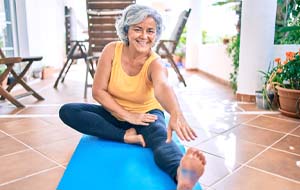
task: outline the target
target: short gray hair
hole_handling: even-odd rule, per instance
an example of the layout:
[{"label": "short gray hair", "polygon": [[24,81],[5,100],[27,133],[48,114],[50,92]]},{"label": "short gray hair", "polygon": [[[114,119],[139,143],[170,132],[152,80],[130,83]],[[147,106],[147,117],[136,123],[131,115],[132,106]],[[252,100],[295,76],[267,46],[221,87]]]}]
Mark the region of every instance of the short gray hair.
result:
[{"label": "short gray hair", "polygon": [[162,22],[162,18],[160,14],[154,9],[150,7],[136,4],[132,4],[134,5],[130,5],[126,8],[124,10],[121,17],[117,19],[115,26],[117,31],[117,33],[121,41],[122,41],[127,45],[129,45],[128,36],[127,38],[129,27],[131,26],[139,23],[143,21],[146,17],[151,17],[155,20],[156,24],[156,37],[155,42],[157,42],[160,38],[162,31],[163,26]]}]

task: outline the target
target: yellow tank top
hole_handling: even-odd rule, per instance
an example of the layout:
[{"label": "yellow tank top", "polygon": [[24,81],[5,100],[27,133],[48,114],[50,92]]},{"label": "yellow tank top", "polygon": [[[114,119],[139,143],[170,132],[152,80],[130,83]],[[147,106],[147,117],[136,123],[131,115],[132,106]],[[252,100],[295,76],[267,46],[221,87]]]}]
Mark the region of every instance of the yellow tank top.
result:
[{"label": "yellow tank top", "polygon": [[145,113],[153,109],[158,109],[163,110],[162,106],[158,102],[155,97],[152,82],[148,78],[147,73],[150,63],[157,58],[159,58],[157,54],[153,52],[149,58],[145,62],[141,70],[137,75],[133,76],[129,76],[123,69],[121,63],[121,56],[124,43],[118,42],[116,45],[114,57],[108,87],[108,91],[112,96],[115,100],[118,103],[125,109],[132,112],[139,113]]}]

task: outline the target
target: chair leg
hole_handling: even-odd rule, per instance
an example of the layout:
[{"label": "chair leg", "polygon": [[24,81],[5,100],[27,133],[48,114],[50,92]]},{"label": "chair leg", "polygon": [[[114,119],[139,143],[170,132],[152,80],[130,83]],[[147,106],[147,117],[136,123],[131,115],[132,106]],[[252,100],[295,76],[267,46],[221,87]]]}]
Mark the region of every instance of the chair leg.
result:
[{"label": "chair leg", "polygon": [[89,67],[88,67],[90,75],[93,77],[91,78],[94,78],[95,70],[93,60],[89,60]]},{"label": "chair leg", "polygon": [[24,108],[25,106],[16,99],[5,90],[1,87],[0,88],[0,94],[5,98],[15,105],[16,107],[20,108]]},{"label": "chair leg", "polygon": [[172,54],[168,49],[164,43],[160,43],[158,46],[156,51],[159,52],[159,48],[162,48],[165,52],[166,53],[165,57],[170,61],[172,67],[176,73],[178,78],[181,83],[182,81],[185,87],[187,86],[185,80],[180,72],[180,71],[177,66],[173,59]]},{"label": "chair leg", "polygon": [[56,80],[54,86],[54,88],[57,88],[59,81],[62,76],[64,71],[68,64],[71,59],[69,58],[68,58],[60,72],[59,75]]},{"label": "chair leg", "polygon": [[177,66],[172,57],[168,56],[168,60],[170,61],[172,67],[175,71],[180,82],[184,82],[183,83],[185,87],[187,86],[184,78],[180,72],[180,71]]},{"label": "chair leg", "polygon": [[63,83],[67,74],[69,70],[76,60],[75,59],[71,59],[71,61],[66,70],[61,80],[61,83]]},{"label": "chair leg", "polygon": [[89,67],[89,64],[85,58],[86,68],[85,82],[84,93],[84,99],[88,98],[87,97],[87,95],[88,81]]},{"label": "chair leg", "polygon": [[[14,81],[7,87],[6,92],[9,93],[13,88],[15,86],[18,84],[19,84],[28,92],[14,97],[13,99],[16,99],[18,96],[18,98],[23,97],[30,95],[32,95],[39,100],[43,100],[45,99],[34,90],[24,81],[23,77],[31,65],[33,63],[31,62],[28,64],[27,64],[23,71],[19,74],[18,74],[13,70],[10,71],[10,72],[14,78]],[[6,98],[8,98],[4,96],[0,97],[4,99]]]},{"label": "chair leg", "polygon": [[7,88],[6,90],[9,92],[17,85],[18,81],[22,80],[22,79],[25,75],[31,66],[33,62],[33,60],[32,60],[28,62],[23,70],[20,74],[17,74],[12,68],[11,73],[15,79]]},{"label": "chair leg", "polygon": [[25,89],[36,98],[39,100],[43,100],[45,99],[34,90],[21,78],[16,78],[15,80]]},{"label": "chair leg", "polygon": [[[79,42],[76,42],[74,46],[72,47],[67,56],[67,60],[64,65],[60,72],[58,77],[55,82],[54,87],[55,88],[57,88],[58,83],[63,74],[63,73],[69,62],[71,60],[74,53],[76,49],[79,45]],[[68,70],[67,70],[65,74],[66,75]],[[70,65],[69,68],[71,65],[70,63]],[[71,62],[72,64],[72,61]]]}]

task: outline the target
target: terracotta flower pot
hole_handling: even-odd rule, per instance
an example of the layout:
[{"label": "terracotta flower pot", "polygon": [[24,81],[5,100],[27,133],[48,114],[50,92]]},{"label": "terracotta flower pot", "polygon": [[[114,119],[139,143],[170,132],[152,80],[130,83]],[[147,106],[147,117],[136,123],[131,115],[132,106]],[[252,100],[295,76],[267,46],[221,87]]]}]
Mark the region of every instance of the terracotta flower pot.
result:
[{"label": "terracotta flower pot", "polygon": [[48,78],[52,76],[54,74],[55,70],[54,68],[50,67],[45,67],[44,69],[43,67],[41,79],[43,80]]},{"label": "terracotta flower pot", "polygon": [[275,86],[278,91],[280,108],[279,110],[280,110],[282,114],[292,117],[300,118],[300,90],[289,89],[283,88],[279,86]]}]

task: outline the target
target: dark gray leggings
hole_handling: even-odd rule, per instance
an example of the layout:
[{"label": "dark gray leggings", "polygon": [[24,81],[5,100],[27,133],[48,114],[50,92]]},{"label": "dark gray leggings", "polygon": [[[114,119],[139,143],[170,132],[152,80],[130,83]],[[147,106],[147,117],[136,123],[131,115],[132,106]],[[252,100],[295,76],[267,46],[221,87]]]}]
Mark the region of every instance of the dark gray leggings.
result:
[{"label": "dark gray leggings", "polygon": [[122,142],[124,142],[124,135],[126,130],[130,128],[135,128],[138,134],[142,134],[147,146],[153,151],[156,164],[164,171],[169,174],[176,183],[177,169],[183,155],[177,145],[173,141],[170,143],[166,143],[167,135],[164,113],[160,110],[155,109],[148,112],[149,113],[157,115],[158,118],[155,122],[151,123],[147,126],[134,125],[124,121],[120,121],[113,116],[106,110],[102,106],[93,104],[81,103],[70,103],[64,105],[60,108],[59,115],[63,122],[74,129],[82,133],[95,136],[106,139]]}]

